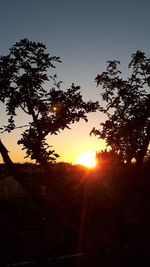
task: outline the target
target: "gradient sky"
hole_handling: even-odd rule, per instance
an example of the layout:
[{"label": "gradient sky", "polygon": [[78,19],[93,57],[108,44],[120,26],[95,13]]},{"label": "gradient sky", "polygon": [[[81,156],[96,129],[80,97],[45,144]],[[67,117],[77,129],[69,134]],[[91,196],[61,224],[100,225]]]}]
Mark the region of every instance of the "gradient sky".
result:
[{"label": "gradient sky", "polygon": [[[0,30],[1,36],[0,51],[0,55],[6,55],[9,48],[22,38],[27,38],[34,41],[38,41],[45,44],[49,53],[52,55],[60,56],[62,63],[57,65],[56,70],[58,76],[63,82],[62,88],[69,88],[72,82],[81,86],[82,95],[85,100],[99,100],[99,88],[97,88],[94,80],[97,74],[105,70],[107,60],[116,59],[122,61],[121,69],[126,73],[131,54],[139,50],[144,51],[149,58],[150,50],[150,18],[149,14],[150,8],[150,0],[144,0],[141,1],[137,0],[101,0],[42,0],[0,0]],[[99,123],[104,119],[103,115],[99,113],[90,114],[88,123],[82,122],[72,126],[72,130],[66,130],[57,136],[49,136],[48,141],[61,156],[60,160],[72,162],[82,151],[98,151],[104,147],[104,142],[102,142],[95,137],[90,137],[89,134],[93,126],[98,127]],[[15,161],[23,161],[24,154],[21,150],[21,146],[15,145],[19,137],[21,132],[17,130],[10,134],[3,134],[0,137],[9,150],[11,158]],[[19,114],[17,120],[19,125],[25,120],[23,114]],[[6,119],[1,106],[1,120],[4,125]]]}]

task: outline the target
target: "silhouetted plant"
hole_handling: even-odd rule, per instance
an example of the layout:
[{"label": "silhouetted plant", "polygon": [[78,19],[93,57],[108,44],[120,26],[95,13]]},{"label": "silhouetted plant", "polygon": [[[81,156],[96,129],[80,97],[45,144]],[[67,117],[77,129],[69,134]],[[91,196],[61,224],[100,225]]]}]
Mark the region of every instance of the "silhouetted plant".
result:
[{"label": "silhouetted plant", "polygon": [[93,128],[92,133],[98,136],[106,141],[107,145],[111,147],[114,152],[119,153],[123,160],[126,160],[129,164],[132,158],[136,159],[138,165],[141,165],[146,154],[150,140],[150,95],[149,91],[150,81],[150,59],[146,57],[144,53],[138,50],[132,57],[129,67],[131,70],[131,75],[126,79],[120,78],[121,71],[118,69],[119,61],[108,61],[107,70],[95,78],[97,86],[101,86],[102,93],[101,91],[102,100],[106,102],[106,105],[101,107],[100,111],[106,114],[108,118],[105,122],[100,124],[101,128],[97,129]]},{"label": "silhouetted plant", "polygon": [[[84,102],[80,91],[80,87],[72,84],[71,87],[65,91],[60,90],[61,81],[57,82],[57,75],[49,76],[48,73],[49,68],[55,68],[55,64],[61,62],[59,57],[49,55],[46,51],[46,47],[41,43],[37,43],[24,39],[15,44],[10,50],[8,55],[0,57],[0,101],[6,104],[6,112],[9,117],[8,121],[8,125],[4,127],[4,131],[10,132],[18,127],[15,122],[15,116],[17,115],[17,111],[20,109],[26,114],[30,116],[30,120],[29,125],[24,125],[29,128],[23,132],[21,139],[17,143],[23,145],[23,149],[26,149],[27,157],[30,157],[40,163],[43,164],[56,159],[59,155],[53,150],[51,150],[45,139],[48,134],[58,134],[60,130],[63,130],[70,127],[70,124],[77,122],[81,119],[87,120],[87,113],[90,112],[96,111],[98,107],[98,102]],[[49,82],[51,80],[54,84],[51,89],[46,89],[45,82]]]},{"label": "silhouetted plant", "polygon": [[120,155],[115,152],[116,151],[111,150],[107,151],[108,150],[102,150],[104,151],[97,152],[96,155],[96,159],[99,165],[100,164],[101,166],[101,163],[103,167],[105,165],[109,165],[113,166],[117,164],[117,165],[121,163],[121,160]]}]

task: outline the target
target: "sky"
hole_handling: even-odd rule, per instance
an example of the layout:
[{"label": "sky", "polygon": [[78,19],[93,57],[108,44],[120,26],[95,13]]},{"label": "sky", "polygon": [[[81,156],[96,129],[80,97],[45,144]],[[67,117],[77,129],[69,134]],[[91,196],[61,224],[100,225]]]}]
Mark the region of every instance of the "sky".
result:
[{"label": "sky", "polygon": [[[121,69],[126,76],[127,68],[131,55],[138,50],[144,51],[149,58],[150,51],[150,36],[149,32],[150,24],[150,15],[149,17],[150,4],[150,0],[123,0],[49,0],[12,0],[0,0],[0,31],[1,35],[0,50],[0,55],[6,55],[10,47],[21,39],[26,38],[32,41],[36,41],[41,42],[46,45],[48,51],[51,55],[60,56],[62,63],[56,65],[56,72],[59,79],[63,81],[62,89],[68,89],[72,82],[81,86],[81,91],[84,100],[91,100],[95,101],[100,99],[100,87],[97,88],[94,80],[97,74],[105,70],[107,61],[115,59],[121,61]],[[99,127],[99,123],[105,120],[104,115],[98,112],[88,115],[88,123],[81,121],[71,127],[71,130],[65,130],[56,136],[48,136],[47,141],[56,151],[60,156],[60,161],[74,162],[79,154],[86,151],[99,151],[105,148],[105,142],[94,136],[88,135],[93,127]],[[10,152],[10,157],[16,162],[29,161],[24,159],[25,153],[17,143],[21,133],[21,130],[15,130],[12,134],[2,133],[0,137]],[[26,121],[24,114],[19,113],[17,117],[18,125]],[[1,123],[6,124],[6,117],[2,106],[0,106],[1,118]]]}]

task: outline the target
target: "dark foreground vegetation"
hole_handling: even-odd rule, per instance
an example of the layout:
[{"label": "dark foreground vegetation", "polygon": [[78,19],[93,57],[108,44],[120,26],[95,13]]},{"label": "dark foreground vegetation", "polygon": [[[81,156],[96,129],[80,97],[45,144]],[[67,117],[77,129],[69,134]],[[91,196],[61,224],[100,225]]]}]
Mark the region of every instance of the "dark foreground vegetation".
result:
[{"label": "dark foreground vegetation", "polygon": [[[12,178],[5,165],[0,165],[0,212],[1,216],[0,223],[0,242],[1,247],[0,266],[105,266],[150,266],[149,251],[150,229],[150,180],[149,176],[150,170],[150,165],[147,161],[142,170],[137,170],[134,166],[130,167],[124,166],[116,166],[104,164],[95,170],[88,170],[80,167],[67,164],[52,164],[46,178],[44,173],[40,166],[29,164],[19,164],[15,166],[24,173],[29,184],[31,184],[35,191],[45,199],[45,205],[37,205],[30,194],[24,191],[20,184]],[[53,190],[51,178],[57,181],[57,190]]]}]

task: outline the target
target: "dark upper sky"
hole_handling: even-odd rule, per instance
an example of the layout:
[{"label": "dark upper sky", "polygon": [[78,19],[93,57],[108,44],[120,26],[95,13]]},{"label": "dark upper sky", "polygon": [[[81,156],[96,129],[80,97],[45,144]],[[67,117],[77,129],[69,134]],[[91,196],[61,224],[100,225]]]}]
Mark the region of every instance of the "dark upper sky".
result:
[{"label": "dark upper sky", "polygon": [[149,53],[150,49],[150,36],[149,32],[150,22],[149,12],[150,8],[150,0],[144,0],[141,1],[137,0],[77,0],[24,0],[1,0],[0,30],[1,34],[0,54],[7,53],[9,47],[21,38],[26,37],[32,40],[39,41],[45,43],[50,53],[60,56],[63,61],[58,70],[64,81],[69,84],[73,80],[86,85],[87,81],[93,83],[95,75],[105,67],[105,61],[116,58],[120,60],[124,63],[127,63],[132,53],[139,49]]},{"label": "dark upper sky", "polygon": [[[107,60],[116,59],[121,60],[123,71],[126,68],[132,53],[139,49],[146,53],[149,57],[150,47],[150,35],[149,31],[150,25],[150,18],[149,14],[150,8],[150,0],[84,0],[21,0],[0,0],[0,31],[1,35],[0,54],[3,55],[7,53],[9,48],[17,41],[25,37],[31,40],[42,42],[47,45],[47,50],[53,55],[60,56],[63,62],[57,66],[56,71],[61,79],[64,81],[64,88],[68,87],[73,82],[81,85],[84,98],[97,100],[99,94],[98,90],[95,85],[94,79],[98,73],[102,72],[105,68]],[[88,135],[90,128],[99,122],[100,118],[92,115],[86,130],[85,131]]]}]

